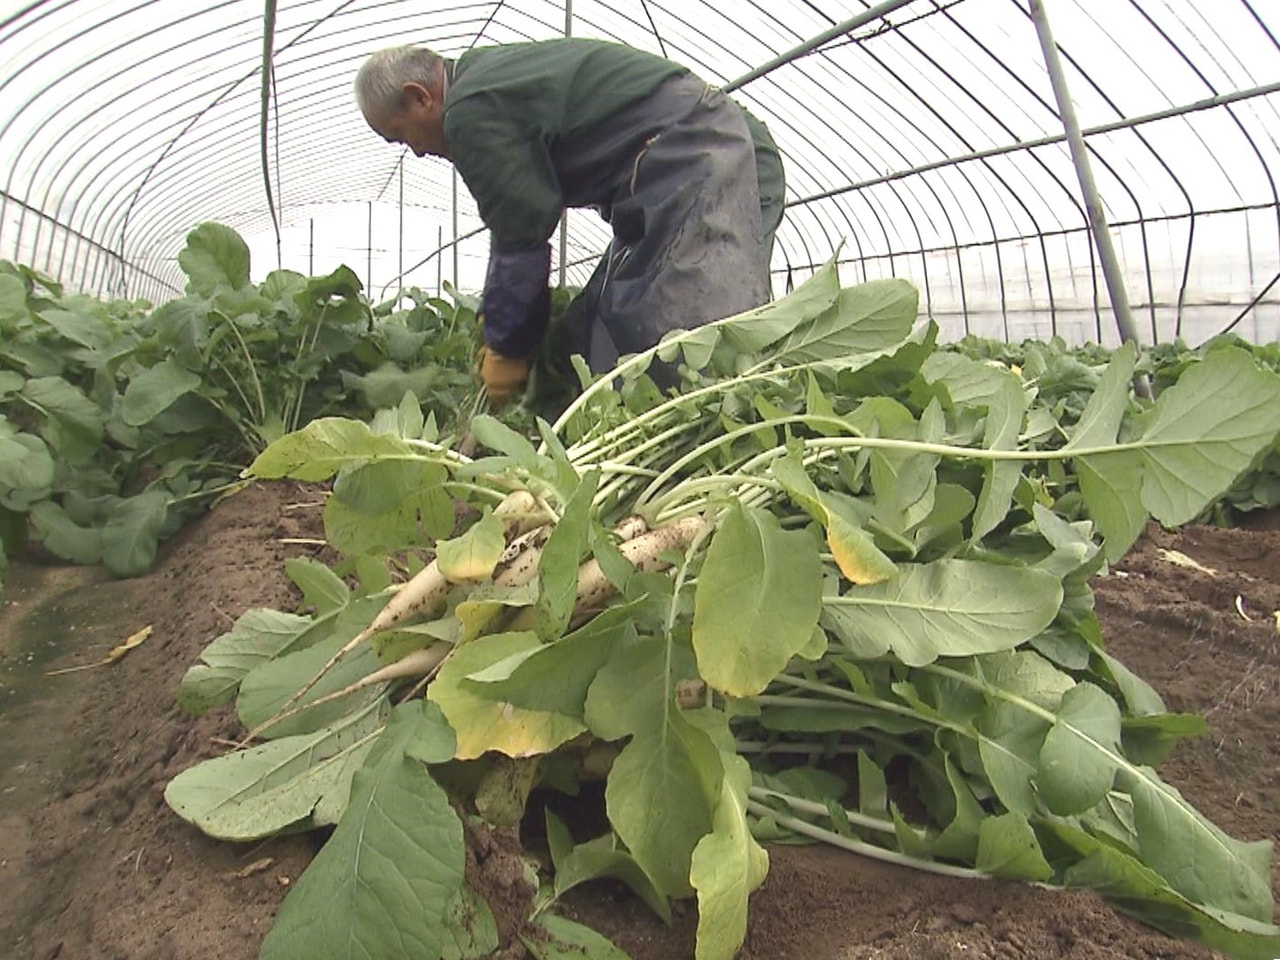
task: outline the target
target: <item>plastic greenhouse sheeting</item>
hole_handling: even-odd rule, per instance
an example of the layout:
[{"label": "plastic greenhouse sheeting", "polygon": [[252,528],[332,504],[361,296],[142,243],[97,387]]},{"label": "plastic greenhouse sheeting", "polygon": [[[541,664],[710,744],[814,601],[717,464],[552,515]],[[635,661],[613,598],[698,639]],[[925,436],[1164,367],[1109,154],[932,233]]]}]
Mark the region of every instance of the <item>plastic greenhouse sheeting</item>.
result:
[{"label": "plastic greenhouse sheeting", "polygon": [[[892,0],[876,4],[822,0],[612,0],[459,0],[446,4],[377,0],[223,0],[44,0],[0,6],[0,257],[25,262],[87,292],[163,301],[184,286],[175,256],[189,230],[204,219],[228,223],[250,240],[258,277],[279,265],[314,274],[344,262],[360,273],[375,301],[405,286],[479,286],[488,244],[473,204],[445,162],[410,156],[369,133],[351,97],[352,76],[366,55],[384,46],[420,42],[452,57],[473,46],[572,35],[616,40],[678,60],[733,94],[770,125],[788,166],[788,206],[772,261],[775,290],[781,292],[839,249],[846,280],[895,275],[912,279],[947,337],[969,332],[1015,340],[1030,336],[1117,341],[1101,247],[1090,234],[1088,194],[1082,186],[1033,13],[1043,7],[1096,184],[1095,219],[1105,218],[1138,335],[1145,342],[1182,336],[1193,343],[1227,328],[1259,341],[1280,336],[1280,5],[1271,0]],[[607,227],[590,212],[572,211],[553,246],[566,283],[582,283],[608,239]]]}]

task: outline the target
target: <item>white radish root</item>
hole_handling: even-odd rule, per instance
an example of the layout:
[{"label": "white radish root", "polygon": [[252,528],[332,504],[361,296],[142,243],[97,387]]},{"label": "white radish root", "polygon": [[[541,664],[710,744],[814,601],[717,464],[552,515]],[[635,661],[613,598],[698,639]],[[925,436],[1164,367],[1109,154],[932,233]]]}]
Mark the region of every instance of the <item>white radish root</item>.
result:
[{"label": "white radish root", "polygon": [[[710,521],[700,516],[689,516],[649,531],[619,545],[619,550],[638,572],[651,572],[665,569],[670,565],[661,558],[662,554],[673,550],[684,551],[706,529]],[[595,610],[616,593],[616,589],[603,573],[597,560],[593,559],[580,566],[574,612],[575,619]]]},{"label": "white radish root", "polygon": [[309,709],[344,698],[363,689],[383,683],[403,679],[414,679],[431,675],[441,665],[453,648],[450,643],[438,642],[431,646],[409,652],[398,660],[379,669],[342,688],[311,701],[286,708],[253,730],[246,740],[251,739],[270,727]]},{"label": "white radish root", "polygon": [[[274,724],[315,686],[337,663],[374,635],[394,628],[417,616],[431,616],[444,607],[449,584],[434,560],[401,587],[369,624],[333,655],[317,673],[285,702],[278,713],[244,738],[249,741],[259,731]],[[494,514],[503,519],[505,536],[517,538],[545,524],[548,518],[532,494],[524,490],[518,490],[508,495],[494,510]]]},{"label": "white radish root", "polygon": [[[685,550],[706,528],[709,521],[699,516],[691,516],[635,536],[634,531],[644,529],[644,521],[639,518],[631,518],[613,532],[619,534],[631,532],[632,536],[619,545],[618,550],[638,572],[656,572],[670,567],[661,555],[672,550]],[[572,623],[577,623],[588,618],[618,591],[604,574],[597,560],[593,558],[580,566]],[[506,627],[510,630],[526,630],[532,628],[535,614],[533,608],[524,608]],[[523,570],[525,584],[536,574],[538,557],[532,557],[532,570]]]}]

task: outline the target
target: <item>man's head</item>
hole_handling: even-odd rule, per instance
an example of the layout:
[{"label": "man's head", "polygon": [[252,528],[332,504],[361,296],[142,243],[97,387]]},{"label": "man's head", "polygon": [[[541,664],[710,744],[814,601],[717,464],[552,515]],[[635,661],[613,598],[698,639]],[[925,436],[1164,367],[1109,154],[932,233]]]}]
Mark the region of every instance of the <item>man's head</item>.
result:
[{"label": "man's head", "polygon": [[370,57],[360,69],[355,80],[355,94],[358,105],[371,129],[389,142],[406,144],[418,157],[428,154],[447,158],[449,154],[443,127],[443,112],[445,87],[443,59],[426,48],[404,46],[381,50]]}]

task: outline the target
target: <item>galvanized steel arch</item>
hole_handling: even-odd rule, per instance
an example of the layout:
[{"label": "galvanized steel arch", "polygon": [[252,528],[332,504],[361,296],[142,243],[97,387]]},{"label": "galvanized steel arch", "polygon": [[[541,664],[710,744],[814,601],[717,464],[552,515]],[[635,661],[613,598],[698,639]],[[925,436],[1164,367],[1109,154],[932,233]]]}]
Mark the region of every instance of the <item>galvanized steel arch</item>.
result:
[{"label": "galvanized steel arch", "polygon": [[[342,239],[373,296],[401,285],[431,286],[441,277],[473,287],[486,250],[474,205],[443,162],[408,159],[367,132],[350,95],[351,77],[368,51],[397,42],[424,42],[451,56],[473,46],[572,34],[621,41],[673,58],[726,89],[770,125],[788,166],[787,212],[775,246],[773,268],[779,292],[838,251],[849,281],[893,274],[918,282],[924,310],[940,320],[948,333],[1117,339],[1103,273],[1119,270],[1142,339],[1202,338],[1227,327],[1268,340],[1280,334],[1280,11],[1255,0],[1218,0],[1209,16],[1201,0],[748,0],[455,0],[447,6],[397,0],[276,0],[269,127],[262,131],[262,0],[133,0],[39,0],[0,8],[0,257],[21,260],[90,292],[166,299],[184,288],[175,255],[196,223],[215,218],[239,229],[274,263],[277,225],[291,238],[301,224],[345,224],[361,204],[369,219],[397,214],[400,237]],[[586,211],[569,212],[565,279],[583,283],[608,239],[607,226]],[[1083,130],[1075,140],[1051,79],[1057,60]],[[1089,178],[1082,177],[1068,147],[1087,143]],[[1051,52],[1036,45],[1049,21],[1057,43]],[[284,266],[306,269],[288,238]],[[1116,240],[1115,263],[1101,241]]]}]

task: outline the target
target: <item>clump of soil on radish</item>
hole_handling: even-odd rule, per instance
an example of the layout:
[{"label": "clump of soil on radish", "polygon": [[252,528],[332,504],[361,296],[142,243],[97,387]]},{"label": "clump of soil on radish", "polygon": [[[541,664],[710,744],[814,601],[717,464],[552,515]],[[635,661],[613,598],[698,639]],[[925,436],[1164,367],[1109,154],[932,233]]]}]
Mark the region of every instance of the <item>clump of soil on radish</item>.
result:
[{"label": "clump of soil on radish", "polygon": [[[291,609],[299,599],[283,572],[283,561],[313,549],[281,540],[320,536],[318,495],[303,485],[252,485],[165,545],[157,569],[136,581],[108,581],[95,571],[21,564],[0,597],[0,955],[21,960],[247,960],[254,957],[279,903],[314,853],[320,837],[294,836],[245,847],[211,841],[173,815],[162,802],[163,787],[174,774],[221,750],[241,732],[229,710],[193,721],[173,706],[177,682],[208,641],[250,606]],[[1180,746],[1161,773],[1213,821],[1241,839],[1280,839],[1280,645],[1272,612],[1280,609],[1280,516],[1274,512],[1237,531],[1195,526],[1175,533],[1155,528],[1094,587],[1110,650],[1164,695],[1170,709],[1204,713],[1210,735]],[[1213,954],[1199,945],[1175,941],[1118,914],[1092,893],[1050,891],[1017,884],[952,880],[888,866],[822,846],[773,846],[769,880],[753,899],[744,960],[930,960],[936,958],[1115,960],[1204,960]],[[669,928],[618,885],[602,881],[571,891],[562,910],[604,932],[635,960],[691,958],[696,916],[691,905],[679,905]],[[539,842],[526,820],[526,832],[471,831],[471,876],[488,898],[509,940],[532,896],[515,851]],[[90,662],[147,623],[153,635],[118,664],[47,679],[43,671]],[[1162,549],[1188,555],[1215,575],[1169,563]],[[503,960],[521,955],[513,944]]]}]

